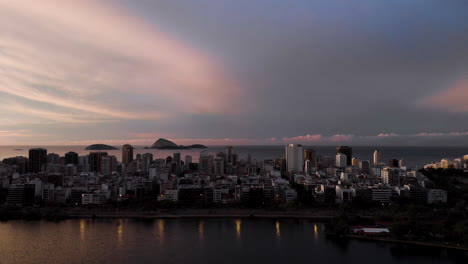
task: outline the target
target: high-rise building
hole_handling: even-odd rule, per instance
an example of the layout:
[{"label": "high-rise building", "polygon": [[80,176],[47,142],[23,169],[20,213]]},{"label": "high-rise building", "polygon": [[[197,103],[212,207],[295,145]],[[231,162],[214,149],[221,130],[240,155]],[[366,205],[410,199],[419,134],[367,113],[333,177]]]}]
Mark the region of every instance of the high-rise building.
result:
[{"label": "high-rise building", "polygon": [[213,156],[208,154],[206,151],[202,151],[200,154],[199,163],[198,169],[200,174],[210,174],[212,173],[213,163],[214,163]]},{"label": "high-rise building", "polygon": [[398,164],[400,168],[404,168],[406,165],[404,160],[402,158],[400,161],[399,159],[399,164]]},{"label": "high-rise building", "polygon": [[189,166],[190,164],[191,162],[192,164],[192,156],[188,155],[186,155],[184,159],[184,162],[185,166]]},{"label": "high-rise building", "polygon": [[117,171],[117,158],[114,156],[103,156],[101,159],[101,166],[100,173],[104,175],[111,175],[113,171],[114,172]]},{"label": "high-rise building", "polygon": [[142,155],[142,171],[146,173],[149,172],[150,165],[153,163],[153,154],[151,153],[146,153]]},{"label": "high-rise building", "polygon": [[314,164],[313,166],[311,161],[307,159],[305,162],[304,168],[304,172],[307,174],[312,174],[315,170],[315,166]]},{"label": "high-rise building", "polygon": [[376,149],[373,155],[373,160],[374,166],[378,166],[380,162],[380,152],[377,150]]},{"label": "high-rise building", "polygon": [[359,163],[359,167],[362,172],[368,174],[370,173],[370,162],[366,160],[367,161],[362,161]]},{"label": "high-rise building", "polygon": [[102,166],[102,157],[104,157],[108,155],[108,153],[106,152],[91,152],[89,155],[89,170],[92,172],[101,172]]},{"label": "high-rise building", "polygon": [[359,166],[360,160],[356,158],[353,157],[352,160],[352,166]]},{"label": "high-rise building", "polygon": [[235,166],[237,165],[238,161],[238,154],[234,153],[232,155],[232,165]]},{"label": "high-rise building", "polygon": [[339,168],[346,168],[347,166],[347,159],[348,161],[347,155],[346,155],[342,153],[338,153],[337,155],[336,153],[336,161],[335,166]]},{"label": "high-rise building", "polygon": [[78,153],[74,152],[69,152],[65,154],[65,162],[66,166],[68,164],[78,164]]},{"label": "high-rise building", "polygon": [[34,173],[44,172],[46,171],[47,163],[47,150],[42,148],[35,148],[29,150],[29,172]]},{"label": "high-rise building", "polygon": [[305,149],[304,152],[304,160],[309,160],[310,162],[310,166],[316,167],[316,154],[315,150],[311,149]]},{"label": "high-rise building", "polygon": [[389,166],[392,167],[399,167],[399,161],[396,159],[391,159],[389,162]]},{"label": "high-rise building", "polygon": [[124,164],[128,164],[132,162],[133,160],[133,147],[131,145],[127,144],[124,144],[122,148],[122,163]]},{"label": "high-rise building", "polygon": [[214,174],[217,175],[223,175],[224,173],[224,159],[220,157],[218,157],[214,159]]},{"label": "high-rise building", "polygon": [[57,154],[53,153],[49,153],[47,156],[47,163],[50,164],[59,164],[60,156]]},{"label": "high-rise building", "polygon": [[448,169],[450,165],[450,163],[448,159],[442,159],[440,163],[440,167],[444,169]]},{"label": "high-rise building", "polygon": [[348,146],[341,146],[336,149],[337,154],[341,153],[342,154],[346,155],[347,159],[346,163],[349,167],[350,166],[352,165],[352,161],[353,153],[352,148]]},{"label": "high-rise building", "polygon": [[298,172],[303,172],[304,164],[303,152],[303,148],[302,145],[298,144],[289,144],[286,148],[286,154],[287,168],[289,172],[293,171]]},{"label": "high-rise building", "polygon": [[387,184],[391,186],[398,186],[400,185],[400,181],[399,170],[394,168],[387,167],[382,169],[381,174],[382,180],[384,184]]},{"label": "high-rise building", "polygon": [[233,147],[231,146],[226,146],[226,159],[227,163],[233,163],[232,151]]},{"label": "high-rise building", "polygon": [[181,160],[181,156],[180,152],[175,152],[173,155],[173,162],[174,164],[175,162],[176,166],[180,166]]}]

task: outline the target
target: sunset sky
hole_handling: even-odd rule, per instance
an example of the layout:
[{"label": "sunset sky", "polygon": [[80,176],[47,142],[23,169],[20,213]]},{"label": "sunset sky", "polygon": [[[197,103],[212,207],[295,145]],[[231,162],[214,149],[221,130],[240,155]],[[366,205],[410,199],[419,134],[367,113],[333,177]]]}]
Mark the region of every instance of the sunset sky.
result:
[{"label": "sunset sky", "polygon": [[308,0],[123,0],[119,1],[63,0],[0,0],[0,145],[42,145],[46,144],[85,145],[95,143],[149,145],[160,137],[171,139],[180,144],[202,143],[207,145],[244,144],[266,145],[271,144],[302,143],[309,145],[468,145],[468,1],[393,0],[363,0],[359,1],[333,0],[314,1]]}]

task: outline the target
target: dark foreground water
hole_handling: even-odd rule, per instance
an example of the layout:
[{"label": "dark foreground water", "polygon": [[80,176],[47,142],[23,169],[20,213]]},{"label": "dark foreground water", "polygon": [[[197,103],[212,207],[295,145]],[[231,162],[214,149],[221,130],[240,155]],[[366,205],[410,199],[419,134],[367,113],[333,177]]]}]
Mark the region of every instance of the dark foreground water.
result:
[{"label": "dark foreground water", "polygon": [[0,223],[0,263],[169,263],[234,263],[238,264],[257,263],[281,264],[290,263],[357,263],[361,264],[412,263],[468,263],[468,257],[463,251],[449,250],[416,246],[400,245],[352,240],[330,240],[325,237],[323,224],[304,220],[220,219],[176,219],[136,220],[125,219],[119,220],[69,220],[57,223],[51,222],[36,222],[14,221]]}]

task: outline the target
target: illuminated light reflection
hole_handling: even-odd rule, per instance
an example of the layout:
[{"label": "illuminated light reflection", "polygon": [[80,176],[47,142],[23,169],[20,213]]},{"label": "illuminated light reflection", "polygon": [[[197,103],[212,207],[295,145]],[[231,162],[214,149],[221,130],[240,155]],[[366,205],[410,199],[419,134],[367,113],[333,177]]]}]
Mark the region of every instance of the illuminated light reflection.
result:
[{"label": "illuminated light reflection", "polygon": [[236,235],[237,239],[240,239],[241,237],[241,226],[242,222],[241,219],[237,219],[235,222],[236,228]]},{"label": "illuminated light reflection", "polygon": [[161,241],[164,241],[165,237],[165,223],[163,219],[158,219],[157,222],[158,235]]},{"label": "illuminated light reflection", "polygon": [[79,222],[80,230],[80,240],[83,241],[84,241],[85,237],[86,227],[86,221],[83,219],[82,218]]},{"label": "illuminated light reflection", "polygon": [[119,246],[121,246],[123,242],[124,225],[123,221],[120,219],[117,226],[117,241]]},{"label": "illuminated light reflection", "polygon": [[280,225],[279,221],[276,221],[276,225],[275,223],[276,229],[276,234],[278,239],[281,239],[281,236]]},{"label": "illuminated light reflection", "polygon": [[199,224],[198,228],[199,232],[199,239],[202,240],[204,239],[204,221],[200,221]]},{"label": "illuminated light reflection", "polygon": [[314,236],[315,240],[318,240],[318,227],[315,223],[314,225]]}]

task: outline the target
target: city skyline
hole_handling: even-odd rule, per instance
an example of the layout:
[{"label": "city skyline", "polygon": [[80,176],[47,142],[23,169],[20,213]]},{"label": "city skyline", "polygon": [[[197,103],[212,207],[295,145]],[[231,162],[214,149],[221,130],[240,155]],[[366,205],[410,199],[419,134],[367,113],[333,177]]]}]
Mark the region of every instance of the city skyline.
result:
[{"label": "city skyline", "polygon": [[279,1],[174,1],[43,1],[36,5],[0,0],[0,29],[4,33],[0,45],[0,145],[87,145],[95,143],[122,145],[148,146],[158,138],[167,138],[183,145],[198,143],[208,145],[333,145],[468,146],[468,130],[466,123],[468,112],[468,50],[466,1],[452,1],[448,4],[435,1],[363,1],[358,4],[339,1],[297,1],[290,3]]}]

